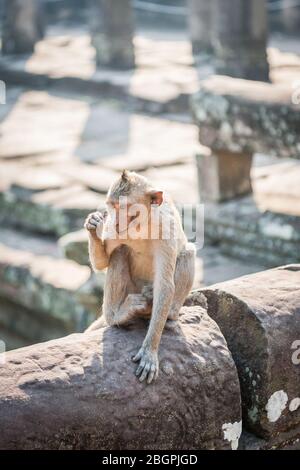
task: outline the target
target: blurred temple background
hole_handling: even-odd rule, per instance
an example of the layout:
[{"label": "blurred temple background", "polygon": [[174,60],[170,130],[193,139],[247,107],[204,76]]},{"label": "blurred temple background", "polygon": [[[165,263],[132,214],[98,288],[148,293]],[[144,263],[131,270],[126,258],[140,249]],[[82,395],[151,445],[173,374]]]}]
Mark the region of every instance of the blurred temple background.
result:
[{"label": "blurred temple background", "polygon": [[292,0],[131,0],[0,0],[1,24],[0,78],[6,85],[5,103],[0,105],[0,337],[10,349],[84,330],[99,313],[105,273],[92,274],[87,257],[87,238],[82,226],[88,213],[104,206],[105,194],[111,182],[123,168],[139,171],[170,192],[180,209],[186,204],[205,204],[204,245],[198,252],[195,287],[207,285],[271,267],[300,261],[300,83],[300,1]]}]

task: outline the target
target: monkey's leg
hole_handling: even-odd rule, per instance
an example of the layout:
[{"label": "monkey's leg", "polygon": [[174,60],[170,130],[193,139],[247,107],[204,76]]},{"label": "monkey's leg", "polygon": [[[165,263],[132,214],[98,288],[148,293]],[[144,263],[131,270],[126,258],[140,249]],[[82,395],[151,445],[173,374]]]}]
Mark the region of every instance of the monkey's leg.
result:
[{"label": "monkey's leg", "polygon": [[136,288],[131,278],[129,258],[130,254],[129,248],[124,245],[116,249],[111,255],[106,277],[104,292],[103,313],[106,320],[109,325],[122,325],[127,323],[136,316],[144,315],[149,309],[147,301],[143,295],[136,293]]},{"label": "monkey's leg", "polygon": [[94,331],[107,326],[107,323],[105,319],[102,314],[102,316],[93,322],[84,332],[85,333],[92,331]]},{"label": "monkey's leg", "polygon": [[159,370],[158,349],[162,334],[174,296],[174,277],[176,262],[176,248],[172,240],[159,240],[159,244],[155,244],[154,271],[155,273],[153,287],[153,304],[152,313],[147,334],[139,351],[132,359],[135,362],[139,362],[136,373],[140,381],[147,379],[147,383],[151,383],[157,376]]},{"label": "monkey's leg", "polygon": [[178,320],[180,310],[193,285],[195,269],[195,250],[193,245],[189,244],[186,250],[182,251],[177,258],[175,272],[174,277],[175,291],[173,299],[168,317],[169,320]]}]

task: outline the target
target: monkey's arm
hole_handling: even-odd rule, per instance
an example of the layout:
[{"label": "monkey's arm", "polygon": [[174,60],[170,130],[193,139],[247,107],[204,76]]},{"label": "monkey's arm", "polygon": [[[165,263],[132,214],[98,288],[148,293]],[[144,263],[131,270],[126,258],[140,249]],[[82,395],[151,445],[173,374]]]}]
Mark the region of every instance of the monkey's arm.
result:
[{"label": "monkey's arm", "polygon": [[89,256],[92,267],[95,270],[101,270],[106,269],[109,263],[109,259],[106,253],[104,245],[102,240],[98,238],[96,233],[94,230],[93,232],[89,232]]},{"label": "monkey's arm", "polygon": [[152,314],[147,334],[141,348],[137,354],[133,359],[134,363],[140,361],[136,374],[141,382],[147,378],[147,383],[151,383],[153,379],[157,377],[159,368],[158,359],[158,349],[162,334],[174,296],[174,275],[177,255],[176,248],[170,240],[162,241],[161,240],[155,252],[155,270],[153,294],[153,303]]},{"label": "monkey's arm", "polygon": [[95,212],[88,215],[84,225],[88,232],[89,236],[89,257],[93,270],[102,270],[106,268],[109,263],[109,259],[106,253],[104,244],[102,238],[104,219],[103,214],[99,212]]}]

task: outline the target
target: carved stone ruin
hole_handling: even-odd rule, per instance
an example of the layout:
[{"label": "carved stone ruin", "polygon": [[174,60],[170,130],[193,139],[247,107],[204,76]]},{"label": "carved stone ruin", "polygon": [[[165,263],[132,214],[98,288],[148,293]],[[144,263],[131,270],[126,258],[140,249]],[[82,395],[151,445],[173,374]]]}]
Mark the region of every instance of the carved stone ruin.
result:
[{"label": "carved stone ruin", "polygon": [[93,7],[91,17],[92,42],[96,50],[96,58],[98,66],[107,66],[119,69],[128,69],[133,68],[135,63],[133,41],[134,27],[133,10],[132,12],[131,0],[96,0]]},{"label": "carved stone ruin", "polygon": [[167,325],[163,334],[160,350],[160,374],[156,382],[150,386],[139,382],[135,375],[136,365],[130,360],[143,342],[146,324],[141,320],[127,328],[106,327],[95,332],[73,335],[57,340],[6,353],[4,360],[0,362],[0,411],[3,430],[0,436],[0,449],[177,449],[237,449],[241,428],[240,388],[236,369],[224,338],[218,327],[201,306],[182,308],[180,322],[177,326]]},{"label": "carved stone ruin", "polygon": [[266,52],[267,38],[267,21],[266,2],[261,0],[253,0],[249,1],[239,0],[215,0],[213,3],[214,10],[213,31],[213,42],[214,50],[217,60],[217,69],[218,73],[235,77],[254,80],[269,81],[269,69]]},{"label": "carved stone ruin", "polygon": [[20,54],[33,52],[35,44],[44,36],[44,18],[41,3],[37,0],[6,0],[4,6],[4,23],[2,37],[2,54]]}]

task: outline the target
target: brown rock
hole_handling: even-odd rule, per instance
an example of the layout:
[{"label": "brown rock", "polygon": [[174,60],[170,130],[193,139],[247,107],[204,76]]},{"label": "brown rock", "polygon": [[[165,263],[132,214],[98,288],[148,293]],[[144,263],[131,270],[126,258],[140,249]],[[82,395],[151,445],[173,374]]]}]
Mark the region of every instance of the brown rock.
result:
[{"label": "brown rock", "polygon": [[271,84],[220,76],[215,76],[202,82],[199,92],[193,97],[192,106],[195,119],[199,127],[200,142],[215,150],[224,150],[239,154],[264,153],[278,157],[299,159],[299,133],[300,117],[298,99],[298,90],[292,88],[290,84]]},{"label": "brown rock", "polygon": [[289,265],[218,284],[200,291],[207,297],[209,315],[217,322],[225,337],[238,369],[241,386],[244,418],[249,428],[258,435],[264,437],[273,437],[282,432],[294,429],[294,434],[300,435],[300,333],[300,265]]},{"label": "brown rock", "polygon": [[141,321],[128,328],[107,327],[91,333],[75,335],[7,353],[4,358],[6,362],[1,369],[0,394],[1,429],[0,449],[175,449],[228,449],[236,447],[241,428],[239,384],[235,367],[225,341],[217,326],[200,307],[182,308],[181,322],[176,326],[167,326],[163,334],[160,351],[160,374],[156,382],[148,386],[138,381],[134,374],[136,365],[131,362],[131,357],[141,345],[145,334],[145,323]]}]

